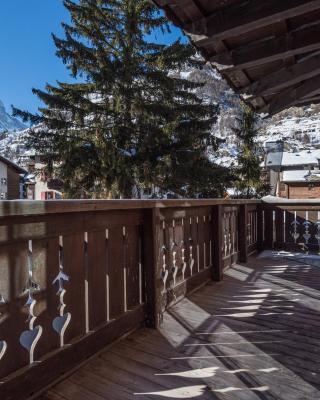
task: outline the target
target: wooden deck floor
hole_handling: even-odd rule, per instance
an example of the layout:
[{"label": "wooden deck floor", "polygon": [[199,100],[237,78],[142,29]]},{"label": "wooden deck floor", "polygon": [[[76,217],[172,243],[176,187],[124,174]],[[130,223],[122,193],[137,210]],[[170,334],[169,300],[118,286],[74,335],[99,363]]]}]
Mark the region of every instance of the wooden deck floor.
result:
[{"label": "wooden deck floor", "polygon": [[70,377],[58,384],[40,398],[44,400],[96,400],[155,399],[159,398],[178,399],[279,400],[320,400],[320,268],[274,256],[270,253],[252,259],[244,266],[236,265],[228,270],[224,283],[210,283],[179,303],[166,313],[161,331],[141,329],[94,358]]}]

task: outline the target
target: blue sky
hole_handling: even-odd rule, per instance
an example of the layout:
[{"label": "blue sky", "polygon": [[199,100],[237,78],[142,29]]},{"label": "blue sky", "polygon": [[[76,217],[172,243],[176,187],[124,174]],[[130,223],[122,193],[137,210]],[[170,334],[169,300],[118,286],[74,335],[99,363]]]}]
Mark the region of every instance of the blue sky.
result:
[{"label": "blue sky", "polygon": [[[7,111],[11,111],[11,105],[34,112],[40,104],[37,98],[31,91],[32,87],[43,88],[47,82],[53,84],[56,80],[65,81],[69,80],[68,72],[62,62],[55,55],[55,49],[51,37],[52,32],[61,36],[63,32],[60,25],[62,21],[68,21],[68,13],[64,8],[61,0],[11,0],[7,1],[1,0],[0,13],[0,99],[5,104]],[[183,35],[178,29],[173,29],[173,33],[164,38],[158,33],[158,39],[164,42],[169,42]]]}]

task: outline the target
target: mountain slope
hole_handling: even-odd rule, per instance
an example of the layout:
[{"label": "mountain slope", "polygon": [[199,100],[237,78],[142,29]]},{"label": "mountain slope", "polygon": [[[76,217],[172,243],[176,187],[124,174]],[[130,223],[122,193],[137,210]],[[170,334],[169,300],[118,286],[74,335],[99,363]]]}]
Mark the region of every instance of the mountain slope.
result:
[{"label": "mountain slope", "polygon": [[26,127],[24,124],[17,119],[9,115],[6,111],[4,104],[3,104],[0,99],[0,132],[9,131],[19,131],[25,129]]},{"label": "mountain slope", "polygon": [[[178,77],[194,81],[201,81],[204,85],[196,91],[197,95],[201,98],[208,104],[219,104],[220,112],[217,122],[212,130],[212,134],[220,138],[224,141],[221,145],[219,151],[209,156],[218,164],[228,167],[234,165],[238,151],[237,140],[233,130],[236,119],[240,112],[240,102],[239,98],[230,88],[220,75],[209,66],[205,66],[202,70],[196,70],[191,68],[181,71],[172,73]],[[260,132],[257,141],[262,147],[266,141],[284,140],[286,151],[298,151],[306,149],[320,148],[320,105],[311,105],[310,107],[298,108],[291,108],[280,113],[270,118],[260,121]],[[0,134],[0,154],[9,158],[13,161],[20,162],[28,155],[33,154],[32,150],[26,148],[25,144],[29,133],[28,129],[21,129],[16,132],[8,132]],[[0,101],[0,133],[1,131],[1,121],[10,121],[16,129],[23,124],[11,117],[5,112],[5,118],[2,117],[4,108]]]}]

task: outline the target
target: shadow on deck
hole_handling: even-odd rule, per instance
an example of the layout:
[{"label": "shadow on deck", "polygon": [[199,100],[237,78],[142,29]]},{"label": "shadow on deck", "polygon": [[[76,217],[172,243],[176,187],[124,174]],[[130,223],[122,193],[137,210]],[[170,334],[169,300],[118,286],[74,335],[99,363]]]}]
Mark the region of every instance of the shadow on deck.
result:
[{"label": "shadow on deck", "polygon": [[227,271],[224,281],[220,283],[210,283],[178,303],[165,314],[161,331],[140,329],[90,360],[87,364],[39,398],[51,400],[155,399],[159,398],[178,399],[190,399],[267,400],[271,399],[296,400],[320,400],[320,394],[320,267],[312,266],[276,253],[266,252],[257,257],[251,257],[246,265],[235,265]]}]

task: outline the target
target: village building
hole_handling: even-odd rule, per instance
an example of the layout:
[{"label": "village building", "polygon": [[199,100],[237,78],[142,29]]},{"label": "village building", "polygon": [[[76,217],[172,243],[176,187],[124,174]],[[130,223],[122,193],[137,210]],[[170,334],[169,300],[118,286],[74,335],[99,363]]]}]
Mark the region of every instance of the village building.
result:
[{"label": "village building", "polygon": [[270,142],[265,145],[266,155],[262,166],[264,179],[270,184],[271,191],[271,195],[290,199],[297,198],[308,198],[313,199],[320,198],[320,149],[316,149],[304,150],[297,152],[284,151],[283,142]]},{"label": "village building", "polygon": [[42,159],[40,155],[31,155],[29,154],[26,158],[20,159],[20,163],[24,165],[28,173],[25,180],[26,192],[26,198],[29,200],[41,200],[62,199],[62,191],[61,193],[62,184],[60,180],[48,177],[44,170],[45,164]]},{"label": "village building", "polygon": [[23,177],[28,173],[25,169],[21,167],[4,157],[0,155],[0,200],[7,200],[24,199],[24,192]]}]

